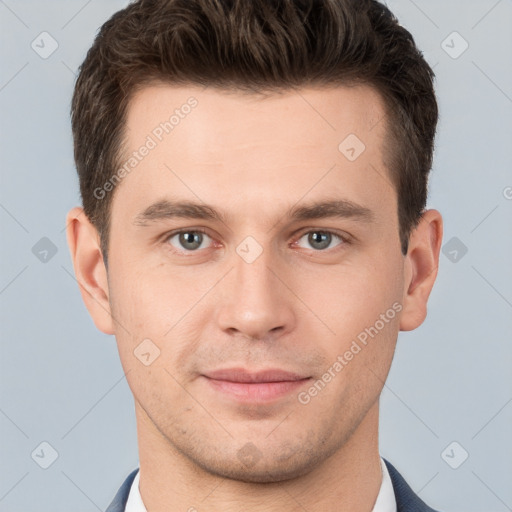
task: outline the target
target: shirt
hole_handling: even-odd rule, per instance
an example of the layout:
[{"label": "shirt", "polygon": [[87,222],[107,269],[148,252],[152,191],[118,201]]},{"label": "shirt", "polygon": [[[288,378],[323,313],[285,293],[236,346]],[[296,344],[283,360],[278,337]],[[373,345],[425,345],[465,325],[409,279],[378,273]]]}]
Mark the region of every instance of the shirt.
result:
[{"label": "shirt", "polygon": [[[380,489],[374,506],[371,512],[397,512],[395,496],[391,479],[386,465],[381,457],[382,476],[382,480]],[[131,486],[125,510],[125,512],[147,512],[141,497],[139,489],[140,469],[136,475]]]}]

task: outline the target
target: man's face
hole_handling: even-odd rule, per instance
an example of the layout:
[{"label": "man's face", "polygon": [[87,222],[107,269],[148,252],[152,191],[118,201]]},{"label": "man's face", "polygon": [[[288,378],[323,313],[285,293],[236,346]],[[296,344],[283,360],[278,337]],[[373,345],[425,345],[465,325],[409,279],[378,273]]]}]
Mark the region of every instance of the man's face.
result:
[{"label": "man's face", "polygon": [[[340,449],[377,408],[379,395],[390,366],[399,329],[404,287],[404,258],[400,251],[396,193],[383,162],[384,108],[378,94],[368,87],[307,89],[264,98],[190,87],[151,86],[140,91],[129,104],[124,162],[143,145],[150,148],[117,186],[113,197],[109,249],[109,298],[121,360],[136,402],[139,434],[164,436],[170,448],[209,472],[247,481],[278,481],[306,473]],[[178,108],[178,115],[169,134],[161,127]],[[193,203],[215,215],[198,214],[200,209],[176,207],[181,202]],[[306,209],[316,204],[338,201],[337,209],[320,209]],[[295,377],[257,372],[279,370],[293,373]],[[258,377],[266,383],[232,383]],[[192,95],[197,101],[192,108],[182,107]]]}]

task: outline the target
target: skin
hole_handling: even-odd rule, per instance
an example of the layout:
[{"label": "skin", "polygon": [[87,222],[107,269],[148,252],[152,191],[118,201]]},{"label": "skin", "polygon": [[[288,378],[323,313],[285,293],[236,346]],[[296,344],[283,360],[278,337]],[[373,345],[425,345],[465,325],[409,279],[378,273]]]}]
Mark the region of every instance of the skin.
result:
[{"label": "skin", "polygon": [[[148,512],[169,510],[248,511],[372,511],[381,483],[378,437],[379,398],[392,361],[398,333],[417,328],[425,319],[428,298],[436,277],[442,234],[442,218],[437,210],[426,210],[418,227],[412,232],[407,256],[400,252],[396,193],[381,155],[385,137],[384,106],[378,93],[368,86],[302,89],[264,97],[216,90],[153,84],[136,93],[127,110],[126,157],[142,145],[155,128],[192,95],[199,104],[114,188],[107,272],[103,262],[98,233],[78,206],[68,213],[68,241],[83,299],[99,331],[116,336],[120,358],[135,401],[141,475],[139,489]],[[210,370],[240,366],[252,371],[277,367],[311,378],[298,389],[270,403],[242,403],[214,389],[203,375]],[[309,389],[365,329],[371,326],[396,303],[401,309],[307,405],[299,402],[298,393]],[[372,210],[374,221],[337,217],[293,221],[286,217],[290,208],[333,198],[348,200]],[[150,205],[162,199],[192,201],[210,206],[223,214],[222,220],[168,217],[138,225],[135,218]],[[352,163],[338,149],[339,144],[353,132],[367,147]],[[194,250],[180,244],[173,230],[204,228],[202,245]],[[159,357],[146,367],[133,352],[147,338],[161,351]],[[242,258],[236,248],[250,235],[263,251],[251,264]],[[309,232],[333,232],[330,245],[322,249],[308,237]]]}]

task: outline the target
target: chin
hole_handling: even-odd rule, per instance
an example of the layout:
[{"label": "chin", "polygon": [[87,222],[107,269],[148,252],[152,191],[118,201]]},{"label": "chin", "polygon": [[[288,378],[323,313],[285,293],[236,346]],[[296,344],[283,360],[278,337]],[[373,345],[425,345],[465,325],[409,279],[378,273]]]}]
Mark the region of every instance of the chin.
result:
[{"label": "chin", "polygon": [[258,464],[258,468],[254,467],[250,468],[245,467],[238,462],[228,461],[224,464],[217,461],[213,467],[204,465],[201,466],[204,470],[215,476],[221,477],[246,483],[277,483],[295,479],[309,473],[312,469],[311,465],[307,463],[299,465],[295,465],[274,463],[267,465],[268,467]]},{"label": "chin", "polygon": [[279,455],[279,450],[270,450],[263,454],[253,443],[248,442],[236,453],[234,459],[232,452],[224,457],[217,454],[208,459],[201,457],[192,459],[195,464],[211,475],[247,483],[276,483],[295,479],[309,473],[329,455],[317,449],[313,454],[310,450],[304,451],[297,449],[284,449]]}]

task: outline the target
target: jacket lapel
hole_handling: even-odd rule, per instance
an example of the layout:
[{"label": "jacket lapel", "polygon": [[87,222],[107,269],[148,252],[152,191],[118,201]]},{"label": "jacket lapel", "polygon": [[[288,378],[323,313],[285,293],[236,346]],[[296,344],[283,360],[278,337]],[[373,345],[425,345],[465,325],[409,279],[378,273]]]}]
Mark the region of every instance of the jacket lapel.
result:
[{"label": "jacket lapel", "polygon": [[139,467],[129,474],[118,491],[113,500],[109,506],[106,510],[106,512],[124,512],[132,483],[139,469]]},{"label": "jacket lapel", "polygon": [[384,461],[388,469],[395,493],[395,497],[397,505],[397,512],[437,512],[425,504],[413,491],[395,467],[388,461],[385,458]]}]

